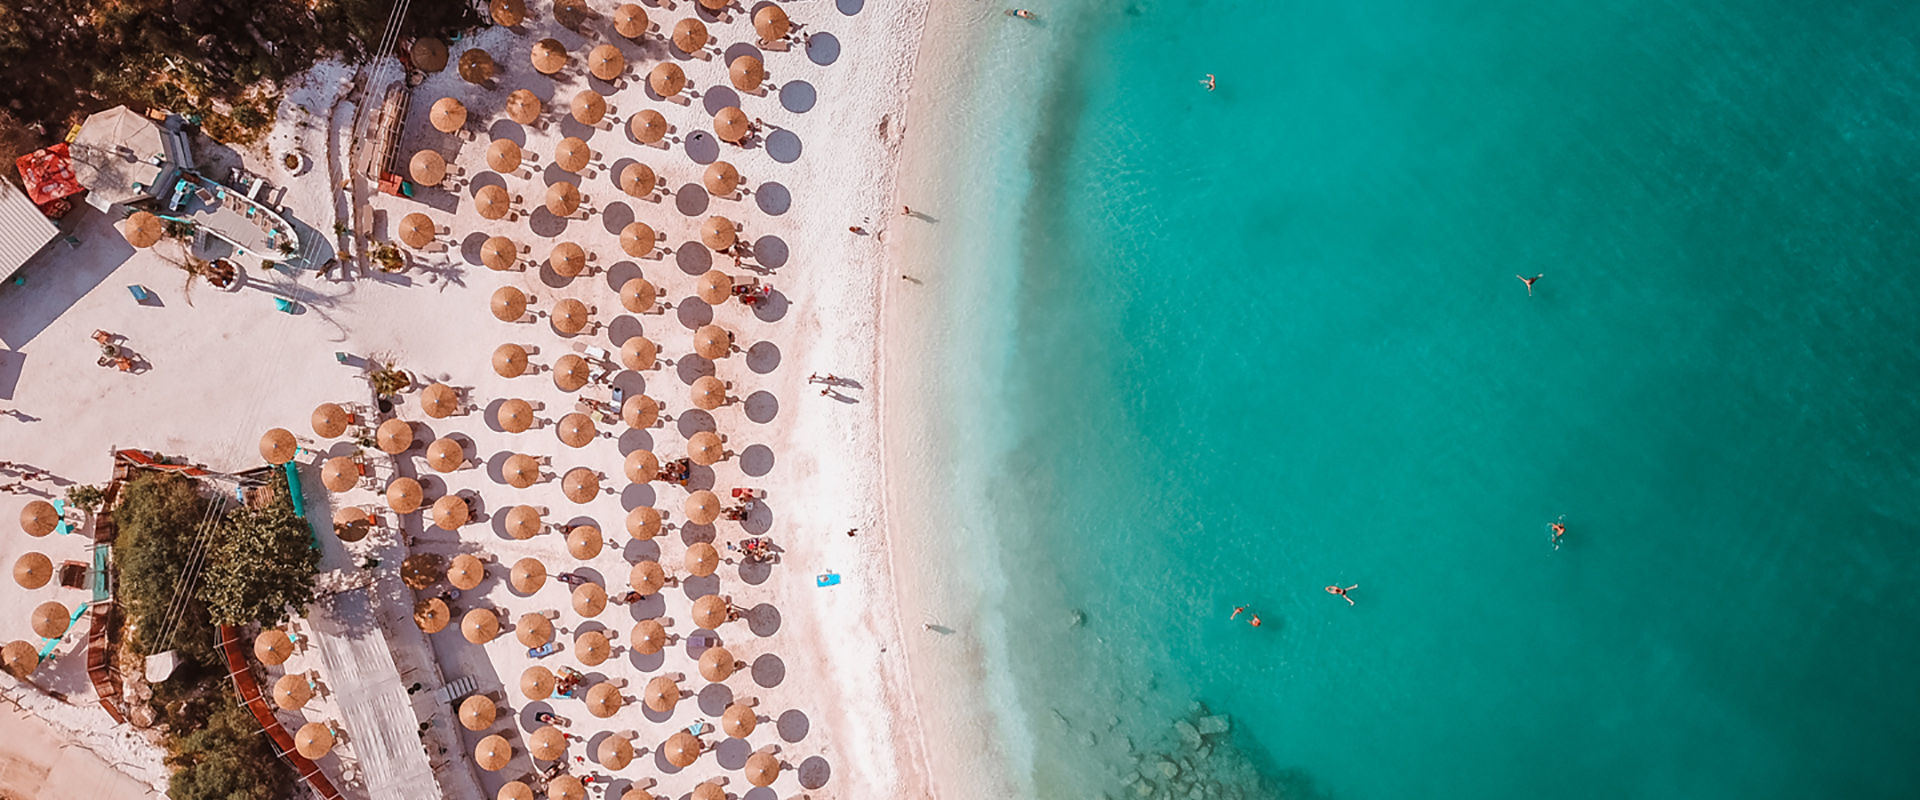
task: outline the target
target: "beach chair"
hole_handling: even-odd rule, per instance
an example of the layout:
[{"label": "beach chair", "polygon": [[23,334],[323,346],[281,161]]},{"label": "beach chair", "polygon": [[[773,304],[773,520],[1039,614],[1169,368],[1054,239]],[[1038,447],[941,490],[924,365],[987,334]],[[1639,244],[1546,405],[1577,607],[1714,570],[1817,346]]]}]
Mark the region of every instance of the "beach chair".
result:
[{"label": "beach chair", "polygon": [[144,304],[151,300],[151,293],[142,285],[136,284],[126,286],[138,304],[139,303]]},{"label": "beach chair", "polygon": [[66,501],[63,499],[54,499],[52,503],[60,520],[56,528],[56,534],[63,535],[73,533],[75,529],[66,518]]},{"label": "beach chair", "polygon": [[285,298],[275,297],[274,302],[276,309],[282,312],[290,314],[294,313],[297,307],[295,303]]}]

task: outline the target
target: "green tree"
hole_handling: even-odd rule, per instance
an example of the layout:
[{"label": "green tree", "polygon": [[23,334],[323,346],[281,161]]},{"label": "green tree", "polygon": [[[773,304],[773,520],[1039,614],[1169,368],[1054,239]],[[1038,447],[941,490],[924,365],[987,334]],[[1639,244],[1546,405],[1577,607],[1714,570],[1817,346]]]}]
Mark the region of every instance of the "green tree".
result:
[{"label": "green tree", "polygon": [[77,508],[90,514],[98,511],[104,501],[104,494],[100,488],[96,486],[83,484],[70,487],[66,494],[68,502]]},{"label": "green tree", "polygon": [[117,597],[135,632],[131,642],[137,653],[148,655],[171,648],[181,649],[183,658],[209,668],[218,663],[204,605],[189,594],[176,606],[175,597],[183,592],[182,579],[188,574],[197,532],[206,515],[206,503],[191,480],[175,473],[140,471],[122,489],[122,500],[113,513],[119,535],[114,552],[119,581]]},{"label": "green tree", "polygon": [[291,787],[291,775],[270,750],[256,722],[228,692],[221,702],[213,703],[207,714],[191,730],[172,736],[166,762],[174,771],[169,783],[168,796],[172,800],[271,800],[285,796]]},{"label": "green tree", "polygon": [[199,594],[216,624],[241,625],[256,622],[264,626],[275,626],[286,620],[289,610],[301,611],[313,600],[313,583],[318,571],[319,555],[304,520],[295,515],[286,497],[285,477],[274,472],[274,501],[265,506],[235,509],[223,519],[212,542]]}]

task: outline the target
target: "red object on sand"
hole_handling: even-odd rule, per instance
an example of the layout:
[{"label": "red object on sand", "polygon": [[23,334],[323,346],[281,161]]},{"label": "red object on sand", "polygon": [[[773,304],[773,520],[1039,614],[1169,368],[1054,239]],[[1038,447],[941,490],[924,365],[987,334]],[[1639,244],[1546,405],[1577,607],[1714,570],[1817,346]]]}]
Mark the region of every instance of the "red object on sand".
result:
[{"label": "red object on sand", "polygon": [[63,142],[20,156],[15,163],[30,200],[50,217],[57,218],[71,208],[71,203],[63,201],[86,190],[75,181],[69,146]]}]

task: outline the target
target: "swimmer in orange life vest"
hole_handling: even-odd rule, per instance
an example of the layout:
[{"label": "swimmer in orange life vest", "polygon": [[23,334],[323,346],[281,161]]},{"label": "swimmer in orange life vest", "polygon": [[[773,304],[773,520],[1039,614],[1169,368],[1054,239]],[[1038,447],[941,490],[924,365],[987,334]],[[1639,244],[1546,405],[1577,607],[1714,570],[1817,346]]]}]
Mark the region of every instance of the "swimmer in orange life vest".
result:
[{"label": "swimmer in orange life vest", "polygon": [[1329,593],[1338,596],[1346,600],[1350,605],[1356,605],[1348,593],[1351,589],[1358,589],[1358,584],[1344,588],[1334,585],[1330,585],[1324,588]]}]

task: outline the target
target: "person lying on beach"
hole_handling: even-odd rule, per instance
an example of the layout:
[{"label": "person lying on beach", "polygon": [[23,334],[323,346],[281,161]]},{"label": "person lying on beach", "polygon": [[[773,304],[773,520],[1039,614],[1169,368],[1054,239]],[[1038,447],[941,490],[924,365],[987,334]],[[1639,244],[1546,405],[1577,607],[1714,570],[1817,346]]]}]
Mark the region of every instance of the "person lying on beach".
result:
[{"label": "person lying on beach", "polygon": [[1355,585],[1343,588],[1338,586],[1330,585],[1324,588],[1329,593],[1340,597],[1346,600],[1350,605],[1356,605],[1350,596],[1348,596],[1348,592],[1359,587]]},{"label": "person lying on beach", "polygon": [[1516,278],[1522,280],[1526,287],[1528,295],[1531,296],[1532,292],[1531,290],[1534,283],[1543,276],[1543,272],[1530,279],[1520,275],[1516,275]]}]

